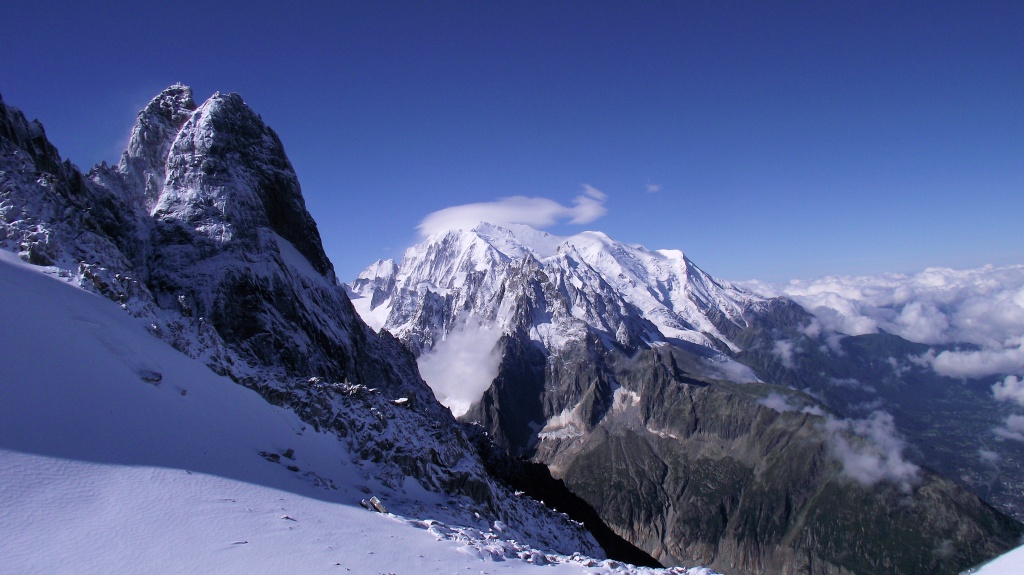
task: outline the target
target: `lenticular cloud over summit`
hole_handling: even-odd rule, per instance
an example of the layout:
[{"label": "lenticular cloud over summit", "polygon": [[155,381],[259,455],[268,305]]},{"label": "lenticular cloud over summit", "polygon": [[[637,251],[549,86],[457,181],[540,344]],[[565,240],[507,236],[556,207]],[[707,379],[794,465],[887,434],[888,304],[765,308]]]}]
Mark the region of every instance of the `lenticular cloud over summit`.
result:
[{"label": "lenticular cloud over summit", "polygon": [[540,229],[547,228],[561,222],[576,224],[584,224],[594,221],[608,212],[604,204],[607,195],[590,185],[584,184],[582,192],[573,199],[572,206],[566,206],[548,198],[517,196],[502,198],[496,201],[466,204],[442,209],[427,215],[417,227],[423,237],[454,229],[471,229],[481,222],[486,222],[501,226],[512,224],[523,224]]}]

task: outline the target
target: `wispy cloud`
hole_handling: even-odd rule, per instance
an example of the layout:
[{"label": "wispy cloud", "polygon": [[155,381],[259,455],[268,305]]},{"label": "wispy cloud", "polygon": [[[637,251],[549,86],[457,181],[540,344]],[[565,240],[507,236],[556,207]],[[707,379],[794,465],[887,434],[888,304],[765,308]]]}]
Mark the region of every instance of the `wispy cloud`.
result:
[{"label": "wispy cloud", "polygon": [[869,485],[884,481],[891,481],[907,492],[918,479],[919,467],[903,458],[904,441],[897,434],[893,415],[882,411],[876,411],[864,419],[838,419],[830,417],[826,418],[826,428],[831,432],[830,443],[832,455],[841,462],[844,475],[864,485]]},{"label": "wispy cloud", "polygon": [[[815,406],[802,407],[795,405],[778,393],[772,393],[757,402],[778,412],[797,411],[822,417],[830,455],[842,465],[842,475],[863,485],[872,485],[882,481],[888,481],[907,491],[918,481],[920,468],[903,457],[905,443],[896,430],[895,421],[892,415],[883,411],[874,411],[868,417],[861,419],[837,418]],[[1024,430],[1024,417],[1020,417],[1020,422],[1008,420],[1006,429],[998,428],[996,433],[1014,439]]]},{"label": "wispy cloud", "polygon": [[662,188],[661,184],[649,183],[646,185],[646,189],[648,193],[655,193],[660,192]]},{"label": "wispy cloud", "polygon": [[1017,441],[1024,442],[1024,415],[1009,415],[1005,421],[1003,426],[995,428],[995,433],[1003,438]]},{"label": "wispy cloud", "polygon": [[781,413],[789,411],[798,411],[824,417],[829,417],[821,408],[815,405],[807,405],[801,406],[790,403],[789,399],[778,393],[773,392],[766,397],[758,401],[759,404]]},{"label": "wispy cloud", "polygon": [[779,358],[783,366],[789,369],[794,368],[794,342],[787,340],[779,340],[776,341],[772,350],[773,355]]},{"label": "wispy cloud", "polygon": [[593,221],[608,213],[604,203],[607,197],[605,193],[589,185],[583,184],[581,193],[572,200],[572,205],[567,206],[548,198],[517,196],[502,198],[496,201],[467,204],[445,208],[429,214],[422,220],[417,229],[424,237],[454,229],[470,229],[483,222],[499,225],[514,224],[523,224],[540,229],[549,227],[559,223],[584,224]]},{"label": "wispy cloud", "polygon": [[483,326],[473,322],[467,322],[458,330],[454,330],[418,359],[418,366],[424,380],[431,388],[439,402],[449,408],[456,417],[465,414],[474,402],[480,399],[498,373],[501,357],[500,350],[496,347],[501,335],[500,330]]}]

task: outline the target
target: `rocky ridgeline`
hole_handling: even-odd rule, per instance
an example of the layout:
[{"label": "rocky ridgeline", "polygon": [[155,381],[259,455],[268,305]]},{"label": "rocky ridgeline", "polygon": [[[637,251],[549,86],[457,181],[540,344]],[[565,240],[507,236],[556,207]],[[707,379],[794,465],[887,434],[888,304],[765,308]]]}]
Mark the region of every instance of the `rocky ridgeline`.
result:
[{"label": "rocky ridgeline", "polygon": [[[339,438],[338,458],[352,458],[380,483],[400,493],[408,476],[445,497],[448,516],[467,525],[500,521],[524,543],[565,553],[602,554],[588,532],[529,498],[516,497],[488,475],[460,427],[419,377],[414,358],[396,338],[370,330],[359,318],[335,278],[332,265],[322,248],[316,224],[305,208],[298,181],[277,135],[235,94],[217,94],[197,106],[188,87],[174,85],[160,94],[140,113],[127,148],[117,166],[99,165],[84,175],[58,155],[40,125],[0,102],[0,245],[31,263],[53,267],[54,272],[120,304],[127,311],[146,320],[151,332],[192,357],[203,359],[212,370],[260,393],[267,401],[293,409],[314,429],[334,432]],[[331,488],[322,478],[306,477],[321,487]]]}]

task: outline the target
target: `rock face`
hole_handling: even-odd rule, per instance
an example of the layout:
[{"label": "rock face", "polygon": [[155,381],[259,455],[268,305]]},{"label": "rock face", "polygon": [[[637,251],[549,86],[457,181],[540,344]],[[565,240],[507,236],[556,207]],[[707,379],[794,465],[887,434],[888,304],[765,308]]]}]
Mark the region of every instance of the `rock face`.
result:
[{"label": "rock face", "polygon": [[124,152],[118,166],[118,170],[133,189],[142,191],[141,198],[147,211],[151,211],[163,190],[166,177],[165,170],[170,148],[183,124],[188,121],[196,107],[190,87],[175,85],[165,90],[150,102],[140,113],[133,128],[128,146]]},{"label": "rock face", "polygon": [[351,458],[379,483],[401,492],[408,477],[450,504],[449,514],[468,525],[484,520],[503,522],[523,542],[568,553],[576,551],[602,555],[590,534],[534,501],[516,497],[490,477],[460,427],[420,378],[413,354],[387,333],[377,334],[359,319],[321,246],[318,230],[304,203],[296,176],[278,138],[237,94],[216,94],[197,106],[188,87],[172,85],[141,111],[119,166],[99,165],[84,176],[47,142],[41,125],[0,102],[0,244],[32,263],[54,266],[56,273],[121,304],[129,313],[146,319],[151,332],[192,357],[202,358],[212,370],[260,393],[267,401],[293,409],[315,430],[334,432],[339,438],[338,457]]},{"label": "rock face", "polygon": [[781,367],[773,347],[782,333],[799,334],[812,317],[792,301],[759,297],[706,274],[680,253],[625,246],[595,232],[561,239],[526,228],[505,229],[483,224],[473,230],[442,233],[409,250],[401,263],[377,262],[349,286],[361,314],[391,331],[425,359],[448,337],[477,323],[500,328],[497,375],[462,419],[479,423],[502,450],[543,464],[620,536],[667,565],[708,565],[728,573],[770,574],[783,573],[955,573],[1016,544],[1023,527],[957,485],[904,458],[903,443],[887,412],[852,418],[789,386],[768,384]]},{"label": "rock face", "polygon": [[[865,484],[851,477],[836,454],[842,441],[866,443],[857,454],[883,466],[888,463],[869,439],[834,435],[828,430],[836,419],[819,413],[807,396],[771,386],[741,386],[692,376],[682,366],[686,358],[664,347],[626,358],[614,353],[606,355],[599,369],[620,386],[611,394],[612,406],[593,427],[553,428],[542,432],[536,454],[618,532],[665,564],[704,564],[732,573],[954,573],[1005,546],[1011,546],[1021,526],[959,487],[923,469]],[[773,393],[794,407],[780,412],[768,406]],[[583,356],[573,362],[562,356],[562,364],[584,365]],[[935,552],[947,544],[948,554]]]}]

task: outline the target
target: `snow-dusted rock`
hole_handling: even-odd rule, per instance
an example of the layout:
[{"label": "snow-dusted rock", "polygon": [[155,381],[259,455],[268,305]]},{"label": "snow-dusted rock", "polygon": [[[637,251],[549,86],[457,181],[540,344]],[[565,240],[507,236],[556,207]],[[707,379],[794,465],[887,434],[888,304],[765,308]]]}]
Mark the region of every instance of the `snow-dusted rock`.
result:
[{"label": "snow-dusted rock", "polygon": [[[141,111],[119,166],[97,165],[86,177],[57,154],[37,122],[27,122],[17,110],[0,105],[0,245],[32,263],[53,266],[54,273],[107,298],[146,322],[148,331],[223,376],[258,392],[267,401],[295,412],[311,429],[334,434],[338,459],[350,460],[377,484],[397,492],[409,489],[422,497],[408,497],[406,508],[429,514],[432,509],[460,522],[501,521],[511,526],[540,525],[523,542],[567,553],[582,549],[600,557],[601,552],[586,531],[531,500],[514,496],[490,477],[448,410],[438,404],[420,377],[413,356],[389,333],[377,334],[360,320],[334,273],[281,142],[237,94],[216,94],[197,106],[186,86],[171,86]],[[330,480],[276,455],[280,466],[329,488]],[[145,366],[143,374],[158,372]]]},{"label": "snow-dusted rock", "polygon": [[182,85],[173,85],[154,98],[140,113],[132,130],[128,145],[117,166],[118,170],[130,184],[131,189],[143,191],[140,199],[144,202],[146,211],[151,211],[163,190],[166,177],[166,165],[171,146],[183,124],[188,121],[196,107],[190,88]]}]

